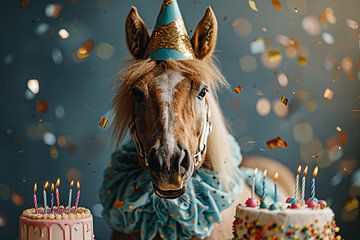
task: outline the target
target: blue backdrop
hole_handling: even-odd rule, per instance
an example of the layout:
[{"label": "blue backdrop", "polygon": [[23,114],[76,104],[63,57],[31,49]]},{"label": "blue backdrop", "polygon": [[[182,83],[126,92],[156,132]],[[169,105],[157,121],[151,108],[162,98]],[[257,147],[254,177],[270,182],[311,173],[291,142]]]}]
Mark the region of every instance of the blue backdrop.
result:
[{"label": "blue backdrop", "polygon": [[[278,10],[272,1],[257,1],[257,11],[250,9],[247,1],[233,0],[178,0],[185,22],[190,33],[201,18],[207,6],[212,5],[219,21],[219,34],[216,54],[222,70],[232,87],[220,93],[221,104],[245,155],[261,155],[276,159],[294,170],[301,163],[318,161],[320,168],[318,179],[318,195],[331,203],[345,239],[359,239],[358,199],[360,192],[360,173],[357,169],[360,156],[359,145],[360,96],[359,67],[359,31],[358,27],[360,2],[356,0],[333,1],[281,0],[282,8]],[[82,183],[80,205],[88,207],[93,211],[96,239],[108,239],[110,231],[101,217],[101,208],[98,197],[98,190],[102,181],[102,173],[109,161],[112,150],[111,130],[98,128],[98,122],[102,114],[107,111],[113,95],[113,82],[115,74],[122,67],[120,61],[128,55],[124,38],[124,22],[131,5],[136,5],[147,25],[152,29],[162,1],[129,0],[125,1],[103,0],[33,1],[28,0],[12,1],[2,1],[0,9],[0,111],[0,239],[17,239],[18,218],[22,210],[32,206],[32,190],[34,181],[38,181],[40,190],[46,180],[54,181],[58,177],[62,178],[61,194],[65,197],[68,186],[68,179],[80,179]],[[265,142],[278,136],[287,141],[289,147],[269,150]],[[39,94],[33,95],[27,86],[29,78],[39,80]],[[286,108],[280,101],[282,95],[290,101]],[[242,91],[238,94],[232,89],[241,85]],[[36,91],[31,84],[31,90]]]}]

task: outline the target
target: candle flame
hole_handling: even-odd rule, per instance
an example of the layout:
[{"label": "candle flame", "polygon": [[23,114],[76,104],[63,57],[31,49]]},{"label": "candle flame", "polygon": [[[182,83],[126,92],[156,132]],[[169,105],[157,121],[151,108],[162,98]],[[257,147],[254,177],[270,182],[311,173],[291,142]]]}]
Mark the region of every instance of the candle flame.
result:
[{"label": "candle flame", "polygon": [[302,169],[301,165],[299,165],[297,170],[297,174],[300,174]]},{"label": "candle flame", "polygon": [[34,189],[33,187],[34,195],[37,191],[37,183],[35,181],[34,185]]},{"label": "candle flame", "polygon": [[306,176],[308,171],[308,166],[306,166],[303,173],[304,173],[304,176]]},{"label": "candle flame", "polygon": [[80,183],[81,182],[77,181],[77,189],[80,190]]},{"label": "candle flame", "polygon": [[318,166],[316,166],[313,172],[313,177],[316,177],[318,173]]},{"label": "candle flame", "polygon": [[258,168],[255,168],[254,173],[254,175],[256,175],[258,171]]},{"label": "candle flame", "polygon": [[48,188],[49,184],[49,182],[47,180],[46,183],[45,183],[43,188],[44,190],[44,191]]},{"label": "candle flame", "polygon": [[263,173],[263,176],[266,177],[267,175],[267,169],[265,169]]},{"label": "candle flame", "polygon": [[51,192],[53,192],[55,187],[54,183],[52,181],[51,188]]},{"label": "candle flame", "polygon": [[70,188],[72,188],[74,184],[74,183],[73,179],[70,184]]},{"label": "candle flame", "polygon": [[277,171],[274,176],[274,181],[277,181],[278,179],[278,175],[279,175]]},{"label": "candle flame", "polygon": [[57,178],[56,183],[56,188],[58,188],[60,184],[60,178]]}]

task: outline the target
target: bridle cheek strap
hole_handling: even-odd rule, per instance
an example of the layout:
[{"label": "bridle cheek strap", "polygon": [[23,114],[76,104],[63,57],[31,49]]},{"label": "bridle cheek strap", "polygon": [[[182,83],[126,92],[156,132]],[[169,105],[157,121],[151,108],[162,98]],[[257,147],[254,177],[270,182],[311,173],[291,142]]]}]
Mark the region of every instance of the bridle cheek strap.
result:
[{"label": "bridle cheek strap", "polygon": [[[204,122],[202,131],[200,137],[197,151],[194,155],[195,161],[195,167],[197,167],[202,161],[202,156],[206,150],[206,146],[208,137],[212,130],[212,126],[210,121],[211,113],[208,104],[206,104],[206,115],[204,119]],[[131,134],[136,146],[137,152],[140,158],[144,160],[145,162],[145,167],[147,168],[149,164],[148,165],[148,160],[146,152],[144,150],[143,146],[138,137],[138,136],[134,120],[130,123],[129,127]]]}]

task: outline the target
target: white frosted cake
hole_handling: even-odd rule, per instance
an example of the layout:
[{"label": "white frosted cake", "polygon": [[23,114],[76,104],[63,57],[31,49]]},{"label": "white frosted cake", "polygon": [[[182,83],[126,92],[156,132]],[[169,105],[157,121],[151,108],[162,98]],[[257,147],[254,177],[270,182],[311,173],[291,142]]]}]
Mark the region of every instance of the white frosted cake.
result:
[{"label": "white frosted cake", "polygon": [[233,224],[233,231],[234,239],[238,240],[243,239],[271,239],[275,240],[286,239],[322,239],[326,240],[335,239],[341,239],[340,235],[336,238],[336,234],[339,230],[335,223],[333,211],[325,205],[314,208],[307,207],[307,205],[301,206],[298,205],[293,209],[290,204],[286,203],[278,203],[278,209],[272,210],[266,207],[262,208],[258,205],[255,207],[249,207],[242,205],[238,205],[236,213],[235,220]]},{"label": "white frosted cake", "polygon": [[93,219],[90,210],[78,207],[75,212],[73,207],[70,212],[66,208],[60,207],[58,212],[56,208],[51,213],[50,210],[44,215],[44,208],[39,208],[37,214],[34,208],[24,210],[20,217],[19,228],[19,240],[85,240],[94,240],[93,225]]}]

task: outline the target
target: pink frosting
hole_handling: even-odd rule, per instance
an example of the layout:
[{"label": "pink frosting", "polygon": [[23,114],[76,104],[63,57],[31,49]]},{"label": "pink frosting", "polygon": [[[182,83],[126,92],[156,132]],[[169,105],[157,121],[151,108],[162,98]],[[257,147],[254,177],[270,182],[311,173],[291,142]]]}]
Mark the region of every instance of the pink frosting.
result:
[{"label": "pink frosting", "polygon": [[[20,230],[21,232],[21,227],[24,225],[28,227],[32,226],[34,229],[37,228],[41,230],[41,232],[43,228],[48,228],[50,234],[50,227],[54,224],[56,224],[61,227],[61,228],[63,232],[64,240],[72,240],[71,230],[74,225],[76,224],[89,225],[91,226],[92,235],[93,237],[93,233],[92,224],[93,220],[91,215],[88,216],[80,219],[59,219],[61,220],[55,219],[33,219],[22,216],[20,216],[20,228],[19,232],[20,240],[22,240]],[[65,232],[66,226],[70,226],[70,239],[65,239]],[[49,240],[51,240],[51,238],[49,235]],[[27,233],[29,236],[29,231]],[[28,239],[29,240],[29,237],[27,237]]]}]

